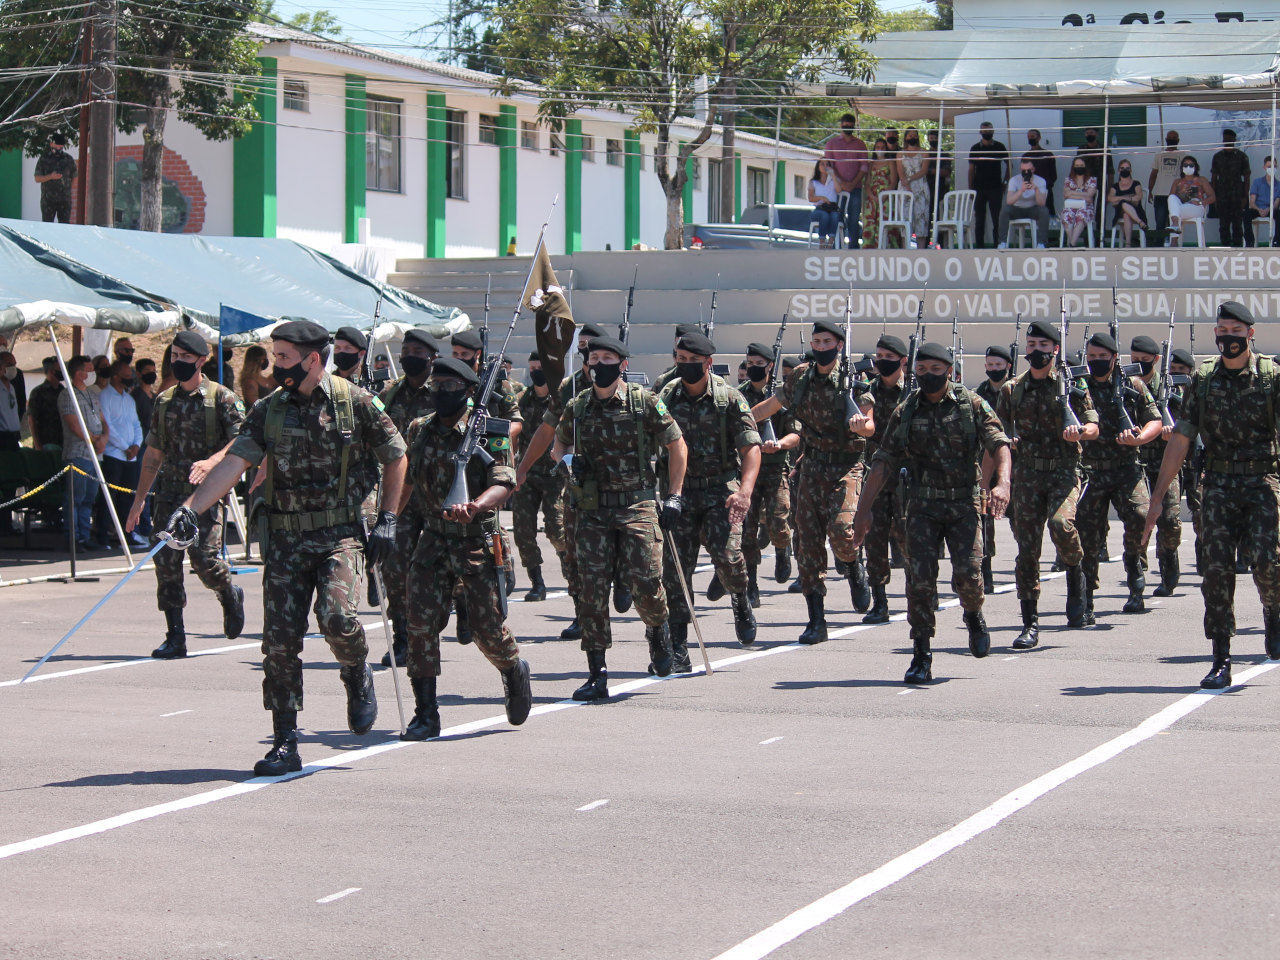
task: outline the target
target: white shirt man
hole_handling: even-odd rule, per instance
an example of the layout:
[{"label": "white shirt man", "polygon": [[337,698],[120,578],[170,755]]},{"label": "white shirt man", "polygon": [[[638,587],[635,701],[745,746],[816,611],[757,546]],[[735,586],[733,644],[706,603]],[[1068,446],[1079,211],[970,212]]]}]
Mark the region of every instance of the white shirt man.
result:
[{"label": "white shirt man", "polygon": [[1048,191],[1046,181],[1035,173],[1032,161],[1024,158],[1021,162],[1019,173],[1010,179],[1005,192],[1005,201],[1000,214],[998,235],[1000,239],[999,248],[1006,249],[1010,219],[1031,219],[1036,225],[1036,246],[1043,249],[1049,228]]}]

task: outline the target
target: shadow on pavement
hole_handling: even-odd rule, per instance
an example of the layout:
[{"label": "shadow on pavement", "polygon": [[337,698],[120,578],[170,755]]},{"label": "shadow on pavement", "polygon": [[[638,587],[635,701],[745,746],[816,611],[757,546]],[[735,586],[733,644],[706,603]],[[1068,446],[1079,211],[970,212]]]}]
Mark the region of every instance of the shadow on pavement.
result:
[{"label": "shadow on pavement", "polygon": [[90,775],[72,780],[53,782],[44,785],[51,787],[109,787],[127,785],[191,785],[221,781],[238,782],[250,779],[253,774],[248,770],[230,770],[203,768],[193,768]]},{"label": "shadow on pavement", "polygon": [[1064,696],[1101,696],[1115,694],[1162,694],[1171,695],[1192,693],[1199,688],[1197,684],[1168,686],[1151,685],[1111,686],[1090,687],[1086,686],[1066,687],[1061,691]]},{"label": "shadow on pavement", "polygon": [[947,683],[956,678],[936,678],[927,684],[919,685],[909,685],[898,679],[855,679],[824,681],[780,681],[774,684],[773,690],[797,690],[831,688],[887,687],[906,689],[925,689]]}]

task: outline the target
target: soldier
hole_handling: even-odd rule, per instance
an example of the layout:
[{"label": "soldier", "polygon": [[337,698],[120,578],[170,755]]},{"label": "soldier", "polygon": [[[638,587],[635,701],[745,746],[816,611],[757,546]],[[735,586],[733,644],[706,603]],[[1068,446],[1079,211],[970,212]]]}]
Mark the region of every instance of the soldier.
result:
[{"label": "soldier", "polygon": [[[1012,368],[1012,355],[1006,346],[993,345],[986,348],[985,365],[986,379],[975,388],[975,392],[991,406],[994,411],[997,407],[1000,388],[1009,375]],[[989,509],[983,514],[984,534],[984,554],[982,562],[983,591],[987,596],[995,592],[992,562],[996,554],[996,519]],[[984,489],[991,490],[991,478],[984,475],[983,482]]]},{"label": "soldier", "polygon": [[[789,525],[791,530],[793,546],[797,541],[796,505],[799,474],[798,466],[803,456],[803,434],[794,450],[788,475],[788,485],[790,502]],[[811,361],[806,352],[806,356],[789,356],[783,360],[783,381],[789,378],[793,370]],[[799,594],[802,590],[802,582],[797,572],[795,579],[788,585],[787,592]],[[790,575],[790,564],[788,564],[788,575]],[[801,429],[797,423],[797,430]]]},{"label": "soldier", "polygon": [[873,410],[859,408],[847,422],[837,367],[844,339],[844,328],[823,319],[814,323],[810,342],[814,361],[798,368],[787,378],[776,395],[751,410],[758,422],[784,409],[790,410],[802,429],[804,453],[800,463],[796,507],[797,527],[796,554],[809,620],[798,641],[804,644],[822,643],[828,638],[824,604],[827,561],[826,544],[829,538],[836,559],[850,565],[849,582],[855,609],[861,598],[854,568],[857,550],[853,542],[853,520],[863,476],[862,457],[867,439],[875,434]]},{"label": "soldier", "polygon": [[368,343],[367,338],[357,328],[350,326],[343,326],[335,334],[333,340],[333,360],[337,375],[355,383],[361,382],[363,375],[363,362],[366,355]]},{"label": "soldier", "polygon": [[[424,331],[412,327],[404,333],[399,365],[403,376],[384,387],[378,397],[386,413],[402,436],[406,436],[411,422],[434,411],[434,399],[427,382],[432,363],[441,352],[438,343]],[[416,498],[409,495],[397,519],[395,547],[382,564],[381,571],[393,633],[393,650],[398,666],[406,663],[408,611],[406,604],[407,579],[410,561],[422,530],[422,514]],[[390,654],[383,654],[382,665],[390,666]]]},{"label": "soldier", "polygon": [[513,378],[512,374],[514,369],[513,362],[509,355],[504,354],[502,358],[502,365],[505,375],[505,382],[509,384],[518,402],[519,399],[527,389],[527,385]]},{"label": "soldier", "polygon": [[1265,650],[1269,659],[1280,660],[1280,530],[1277,415],[1280,392],[1280,372],[1274,362],[1250,350],[1255,323],[1249,310],[1236,301],[1224,301],[1218,306],[1215,336],[1220,358],[1204,361],[1185,390],[1181,413],[1168,442],[1144,530],[1144,544],[1158,524],[1164,496],[1198,436],[1204,443],[1204,478],[1202,494],[1202,526],[1204,630],[1212,645],[1213,665],[1199,685],[1206,689],[1222,689],[1231,685],[1230,641],[1236,630],[1234,603],[1237,548],[1254,563],[1253,576],[1263,608]]},{"label": "soldier", "polygon": [[1112,378],[1119,348],[1110,336],[1099,332],[1088,340],[1085,357],[1089,368],[1088,387],[1099,421],[1097,438],[1084,444],[1083,457],[1088,480],[1077,505],[1077,522],[1083,555],[1087,625],[1094,624],[1093,593],[1098,588],[1099,552],[1106,539],[1109,510],[1113,505],[1123,526],[1123,561],[1130,595],[1122,608],[1125,613],[1143,612],[1145,585],[1141,541],[1149,500],[1147,484],[1139,457],[1139,448],[1161,434],[1161,420],[1153,399],[1140,377],[1126,378],[1125,413],[1135,429],[1122,429],[1121,411],[1117,403]]},{"label": "soldier", "polygon": [[491,550],[499,539],[498,510],[514,488],[514,472],[509,438],[493,435],[482,440],[492,460],[488,466],[475,456],[465,468],[470,501],[445,510],[444,505],[454,478],[453,459],[472,415],[468,405],[479,379],[468,363],[448,357],[432,365],[429,385],[435,400],[435,410],[410,424],[407,440],[410,481],[401,497],[401,506],[413,495],[417,500],[423,529],[412,557],[408,582],[409,631],[408,672],[415,699],[415,715],[400,739],[418,741],[438,737],[441,727],[436,688],[440,672],[440,638],[456,586],[464,590],[474,643],[502,675],[507,718],[512,725],[520,725],[527,719],[532,703],[529,667],[505,621],[505,572]]},{"label": "soldier", "polygon": [[[688,590],[701,544],[706,546],[719,581],[731,597],[736,637],[743,647],[755,643],[756,623],[747,594],[747,572],[741,548],[742,525],[750,506],[760,463],[760,437],[749,407],[737,390],[711,371],[714,343],[699,332],[680,337],[675,354],[677,377],[657,394],[679,427],[686,449],[687,465],[684,478],[682,508],[678,521],[667,531],[672,552],[678,551]],[[687,632],[692,613],[684,599],[675,562],[664,556],[663,582],[669,598],[671,639],[677,673],[693,670],[687,652]]]},{"label": "soldier", "polygon": [[[885,479],[886,492],[870,508],[871,521],[865,548],[868,579],[873,597],[871,608],[861,622],[869,624],[884,624],[890,619],[886,588],[890,580],[890,537],[902,544],[903,533],[896,518],[895,499],[899,474],[894,472]],[[869,393],[874,402],[873,412],[877,432],[866,444],[866,462],[870,464],[883,439],[884,429],[892,412],[905,397],[903,372],[908,356],[908,349],[901,339],[892,335],[882,334],[877,343],[874,359],[878,375],[870,382]]]},{"label": "soldier", "polygon": [[[182,541],[197,533],[197,517],[223,498],[249,466],[263,465],[263,509],[259,521],[264,559],[263,706],[272,712],[274,737],[271,751],[253,767],[256,776],[278,776],[301,769],[296,730],[297,713],[303,706],[301,651],[313,594],[319,627],[341,667],[340,675],[347,691],[348,726],[358,736],[370,731],[377,717],[377,705],[363,628],[356,614],[357,592],[365,562],[378,563],[394,548],[396,521],[406,466],[404,441],[373,396],[342,379],[326,375],[323,352],[328,344],[327,330],[308,320],[284,322],[272,330],[273,376],[281,388],[256,404],[225,457],[175,512],[167,529]],[[383,464],[383,508],[363,550],[360,512],[366,478],[358,464],[371,452]]]},{"label": "soldier", "polygon": [[[914,655],[903,680],[909,684],[931,682],[931,640],[935,633],[938,572],[943,542],[949,548],[953,570],[952,585],[961,601],[971,654],[978,659],[989,655],[990,636],[982,611],[984,600],[981,581],[982,476],[991,474],[991,512],[1002,517],[1010,496],[1009,440],[989,404],[961,384],[949,382],[954,360],[950,348],[927,342],[918,348],[915,372],[920,386],[892,413],[886,425],[855,517],[855,542],[862,542],[873,526],[874,501],[900,469],[907,471],[906,526],[908,577],[908,615]],[[979,460],[991,460],[995,466],[985,471]]]},{"label": "soldier", "polygon": [[[564,524],[564,479],[549,457],[536,461],[511,500],[514,535],[521,561],[530,577],[530,588],[524,599],[527,603],[546,600],[546,587],[542,573],[542,554],[537,541],[538,515],[542,514],[546,536],[559,557],[563,571],[566,546]],[[528,369],[532,384],[519,397],[519,407],[526,423],[541,424],[545,415],[551,408],[551,388],[546,382],[540,356],[535,352],[528,357]],[[530,431],[521,435],[521,458],[527,451],[528,441],[536,432]]]},{"label": "soldier", "polygon": [[[176,334],[171,349],[172,370],[180,382],[162,393],[156,401],[147,437],[137,488],[126,522],[126,532],[132,532],[138,523],[157,475],[161,481],[153,505],[153,544],[186,495],[223,459],[226,446],[237,437],[246,416],[243,405],[233,392],[201,375],[200,366],[210,347],[196,332],[188,330]],[[238,637],[244,625],[243,590],[232,584],[229,566],[221,557],[222,529],[210,510],[198,516],[199,540],[185,551],[200,582],[218,595],[223,611],[223,632],[229,640]],[[157,585],[157,602],[167,621],[166,639],[151,655],[158,660],[187,657],[184,612],[186,601],[181,551],[165,549],[154,556]]]},{"label": "soldier", "polygon": [[33,179],[41,186],[40,207],[43,221],[69,223],[71,219],[71,203],[73,182],[77,174],[76,162],[66,151],[67,137],[59,132],[50,137],[49,149],[41,156],[36,165]]},{"label": "soldier", "polygon": [[579,393],[563,410],[556,434],[554,457],[568,466],[571,509],[576,515],[577,560],[582,570],[579,614],[583,628],[582,649],[588,654],[589,678],[572,696],[582,702],[608,699],[606,653],[612,642],[608,609],[608,579],[597,572],[614,570],[618,554],[633,587],[636,609],[645,624],[652,669],[659,677],[671,674],[674,654],[666,623],[668,611],[662,576],[662,535],[656,505],[652,456],[660,447],[668,450],[668,497],[662,508],[665,528],[679,521],[687,451],[678,426],[657,396],[639,385],[622,380],[630,352],[613,337],[593,337],[588,344],[592,387]]},{"label": "soldier", "polygon": [[1076,505],[1080,493],[1079,478],[1080,441],[1097,439],[1099,421],[1087,391],[1068,391],[1068,402],[1082,426],[1064,426],[1065,415],[1060,400],[1060,374],[1055,365],[1061,347],[1059,329],[1046,321],[1033,321],[1028,328],[1026,343],[1028,370],[1002,387],[996,413],[1010,431],[1016,453],[1010,502],[1011,524],[1018,547],[1015,576],[1024,629],[1011,644],[1016,649],[1030,649],[1038,644],[1039,562],[1045,524],[1049,526],[1050,536],[1066,564],[1067,596],[1066,615],[1070,627],[1084,626],[1085,607],[1080,539],[1075,525]]},{"label": "soldier", "polygon": [[[1202,572],[1200,534],[1201,502],[1200,491],[1203,472],[1203,443],[1197,438],[1191,454],[1187,457],[1177,479],[1179,485],[1185,494],[1188,509],[1191,514],[1195,544],[1196,571],[1199,576]],[[1170,371],[1190,378],[1195,372],[1195,361],[1190,351],[1182,349],[1172,351]],[[1182,400],[1185,396],[1185,388],[1178,391],[1180,413]],[[1154,490],[1157,477],[1149,476],[1150,487]]]},{"label": "soldier", "polygon": [[[674,361],[676,350],[675,345],[683,336],[702,333],[702,326],[698,323],[681,323],[675,325],[672,355]],[[661,372],[655,380],[653,388],[655,393],[659,392],[669,383],[678,378],[678,372],[675,362],[673,364]]]},{"label": "soldier", "polygon": [[[771,417],[776,439],[761,443],[761,464],[744,527],[743,550],[748,572],[748,597],[753,608],[760,606],[757,570],[761,561],[762,529],[775,551],[775,581],[784,584],[791,578],[791,524],[790,453],[799,446],[800,438],[795,420],[788,411],[781,411]],[[750,343],[747,348],[746,370],[748,379],[741,392],[748,404],[753,406],[765,400],[764,386],[773,375],[772,349],[761,343]]]}]

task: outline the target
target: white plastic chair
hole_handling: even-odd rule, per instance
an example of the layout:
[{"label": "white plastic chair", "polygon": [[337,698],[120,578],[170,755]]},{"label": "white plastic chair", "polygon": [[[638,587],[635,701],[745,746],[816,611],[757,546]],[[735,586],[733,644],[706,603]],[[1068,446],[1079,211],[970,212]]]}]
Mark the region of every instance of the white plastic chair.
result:
[{"label": "white plastic chair", "polygon": [[880,216],[877,240],[879,249],[886,249],[887,230],[892,227],[900,227],[903,231],[903,247],[910,246],[913,205],[913,194],[909,191],[892,190],[879,192]]},{"label": "white plastic chair", "polygon": [[[1110,239],[1110,248],[1115,249],[1119,244],[1121,228],[1117,224],[1111,228]],[[1147,248],[1146,231],[1135,227],[1134,231],[1138,236],[1140,248]]]},{"label": "white plastic chair", "polygon": [[1202,248],[1207,247],[1205,228],[1205,218],[1181,217],[1177,243],[1169,245],[1180,247],[1185,246],[1188,232],[1188,227],[1194,225],[1197,239],[1194,245]]},{"label": "white plastic chair", "polygon": [[[1090,219],[1085,222],[1087,233],[1087,245],[1090,249],[1096,246],[1094,219]],[[1064,248],[1069,229],[1064,225],[1060,227],[1059,242],[1060,248]]]},{"label": "white plastic chair", "polygon": [[972,245],[972,237],[973,215],[976,202],[976,190],[953,190],[945,194],[942,200],[942,205],[936,225],[938,245],[942,246],[943,230],[954,234],[955,248],[962,249]]},{"label": "white plastic chair", "polygon": [[[1271,218],[1260,217],[1253,220],[1253,227],[1255,235],[1255,241],[1258,246],[1268,245],[1272,243],[1274,238],[1274,224]],[[1259,231],[1265,228],[1267,232],[1267,238],[1265,244]]]},{"label": "white plastic chair", "polygon": [[1030,246],[1034,248],[1038,243],[1038,229],[1035,221],[1028,218],[1010,219],[1005,242],[1006,246],[1010,247],[1014,246],[1014,238],[1016,233],[1018,248],[1024,248],[1024,238],[1030,236]]}]

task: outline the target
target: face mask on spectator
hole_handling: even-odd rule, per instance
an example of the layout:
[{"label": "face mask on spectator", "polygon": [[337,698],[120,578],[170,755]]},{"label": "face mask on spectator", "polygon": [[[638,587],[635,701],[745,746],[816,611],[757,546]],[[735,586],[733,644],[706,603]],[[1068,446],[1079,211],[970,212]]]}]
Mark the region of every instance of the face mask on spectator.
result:
[{"label": "face mask on spectator", "polygon": [[1039,145],[1040,139],[1038,136],[1029,135],[1027,139],[1030,146],[1035,147]]},{"label": "face mask on spectator", "polygon": [[157,375],[155,371],[148,371],[140,375],[140,379],[144,384],[149,385],[154,384],[157,379]]},{"label": "face mask on spectator", "polygon": [[1273,168],[1269,165],[1265,167],[1265,176],[1269,179],[1273,178],[1274,173]]},{"label": "face mask on spectator", "polygon": [[984,140],[992,140],[994,137],[994,130],[982,130],[981,133],[981,138]]},{"label": "face mask on spectator", "polygon": [[1097,137],[1096,133],[1087,133],[1085,137],[1086,142],[1093,143],[1097,141]]},{"label": "face mask on spectator", "polygon": [[1178,138],[1167,138],[1166,141],[1167,146],[1174,147],[1178,146],[1180,142]]},{"label": "face mask on spectator", "polygon": [[1119,172],[1121,177],[1129,177],[1131,174],[1131,167],[1120,167]]},{"label": "face mask on spectator", "polygon": [[919,138],[916,136],[908,136],[905,141],[908,146],[919,146]]},{"label": "face mask on spectator", "polygon": [[4,369],[3,373],[4,379],[11,381],[15,380],[18,372],[16,366],[9,366]]},{"label": "face mask on spectator", "polygon": [[1086,168],[1082,166],[1077,166],[1072,168],[1073,174],[1078,175],[1084,175],[1086,172]]},{"label": "face mask on spectator", "polygon": [[1182,168],[1182,172],[1184,176],[1192,176],[1195,174],[1195,170],[1194,166],[1188,165],[1184,165]]}]

